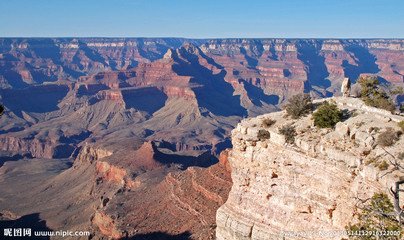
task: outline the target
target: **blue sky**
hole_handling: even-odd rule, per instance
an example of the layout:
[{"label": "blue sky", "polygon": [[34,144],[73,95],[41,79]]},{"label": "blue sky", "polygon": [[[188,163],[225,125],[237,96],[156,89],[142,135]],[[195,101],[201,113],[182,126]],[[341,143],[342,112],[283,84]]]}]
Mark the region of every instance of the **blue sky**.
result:
[{"label": "blue sky", "polygon": [[103,37],[176,37],[199,38],[239,38],[243,37],[256,38],[276,37],[305,38],[404,38],[404,0],[248,0],[88,0],[0,0],[0,37]]}]

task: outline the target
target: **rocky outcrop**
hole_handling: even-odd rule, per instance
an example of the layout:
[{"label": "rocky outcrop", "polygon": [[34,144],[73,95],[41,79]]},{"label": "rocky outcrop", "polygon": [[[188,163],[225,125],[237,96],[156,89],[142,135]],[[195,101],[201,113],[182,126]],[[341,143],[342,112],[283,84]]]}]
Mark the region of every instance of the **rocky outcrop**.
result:
[{"label": "rocky outcrop", "polygon": [[[149,234],[160,231],[172,234],[180,234],[189,231],[193,239],[213,239],[214,235],[215,214],[218,207],[226,201],[231,184],[230,175],[225,157],[225,153],[221,155],[220,162],[207,168],[195,167],[190,167],[185,170],[181,170],[174,168],[164,168],[160,165],[152,164],[157,150],[155,144],[150,142],[145,142],[137,150],[133,151],[127,146],[123,149],[112,152],[101,147],[87,145],[83,146],[74,164],[74,171],[78,171],[87,165],[94,169],[95,177],[91,179],[94,185],[90,195],[94,202],[98,203],[91,218],[91,222],[95,238],[109,238],[113,239],[130,238]],[[135,171],[139,167],[142,171]]]},{"label": "rocky outcrop", "polygon": [[132,180],[132,179],[128,177],[128,174],[126,170],[113,165],[111,165],[107,162],[101,161],[97,161],[96,164],[95,169],[96,167],[96,173],[101,177],[97,180],[99,181],[101,180],[114,183],[122,186],[129,189],[134,188],[136,188],[141,183]]},{"label": "rocky outcrop", "polygon": [[123,237],[123,233],[120,231],[116,229],[114,221],[112,218],[105,214],[97,211],[92,219],[92,224],[96,225],[99,229],[102,234],[109,237],[110,238],[115,239],[119,239]]},{"label": "rocky outcrop", "polygon": [[[232,133],[233,148],[229,154],[233,184],[228,200],[217,212],[216,219],[217,223],[216,236],[218,240],[229,239],[283,239],[289,232],[302,233],[297,239],[340,239],[347,236],[338,235],[325,237],[320,235],[344,229],[351,222],[355,222],[359,200],[369,199],[376,192],[388,192],[397,180],[404,176],[403,172],[393,165],[404,163],[398,157],[404,145],[404,137],[390,147],[382,147],[377,144],[377,136],[389,127],[398,130],[397,121],[402,121],[404,117],[391,115],[374,108],[363,108],[363,104],[359,99],[343,98],[334,98],[340,108],[352,114],[343,122],[338,123],[335,129],[316,129],[310,116],[297,120],[288,119],[283,112],[277,112],[242,121]],[[294,144],[286,144],[284,136],[278,132],[278,128],[291,122],[296,128],[297,134]],[[269,128],[262,127],[262,121],[268,117],[277,122]],[[268,133],[266,138],[256,136],[260,130]],[[383,161],[387,163],[387,168],[377,167]]]},{"label": "rocky outcrop", "polygon": [[101,90],[103,91],[99,91],[94,97],[98,100],[109,100],[120,101],[123,105],[123,99],[122,95],[120,91],[106,90]]},{"label": "rocky outcrop", "polygon": [[34,157],[45,158],[53,158],[53,148],[52,143],[48,142],[41,141],[37,139],[26,139],[28,140],[12,137],[2,137],[0,141],[1,150],[4,151],[12,153],[10,154],[30,155]]},{"label": "rocky outcrop", "polygon": [[24,138],[11,136],[2,136],[0,139],[0,150],[5,152],[9,155],[23,156],[31,158],[66,158],[72,155],[76,148],[73,144],[67,144],[59,143],[56,139],[52,141],[51,139]]},{"label": "rocky outcrop", "polygon": [[83,162],[88,162],[92,163],[93,162],[112,155],[113,152],[108,150],[103,149],[88,145],[84,145],[80,151],[76,159],[77,164],[78,163]]}]

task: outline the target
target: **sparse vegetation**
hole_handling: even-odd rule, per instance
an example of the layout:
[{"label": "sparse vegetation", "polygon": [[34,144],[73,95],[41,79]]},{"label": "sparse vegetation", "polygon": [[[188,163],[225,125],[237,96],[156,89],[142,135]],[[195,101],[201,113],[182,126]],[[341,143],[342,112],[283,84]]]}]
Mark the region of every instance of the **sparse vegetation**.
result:
[{"label": "sparse vegetation", "polygon": [[378,127],[370,127],[368,131],[371,132],[378,133],[380,130],[380,128]]},{"label": "sparse vegetation", "polygon": [[258,131],[257,137],[260,141],[265,140],[270,138],[270,133],[267,131],[262,129]]},{"label": "sparse vegetation", "polygon": [[366,166],[371,164],[375,164],[376,163],[376,159],[374,158],[369,158],[369,159],[365,161],[365,164]]},{"label": "sparse vegetation", "polygon": [[404,152],[400,152],[398,155],[398,159],[403,160],[404,160]]},{"label": "sparse vegetation", "polygon": [[403,132],[404,132],[404,121],[400,121],[397,125],[400,127]]},{"label": "sparse vegetation", "polygon": [[384,159],[378,166],[378,167],[380,171],[384,171],[388,169],[389,165]]},{"label": "sparse vegetation", "polygon": [[404,94],[404,88],[400,86],[396,86],[395,88],[390,91],[390,94],[395,95],[399,95]]},{"label": "sparse vegetation", "polygon": [[377,140],[377,144],[379,144],[381,146],[386,147],[394,145],[395,142],[398,141],[401,134],[401,132],[395,131],[395,130],[391,128],[387,128],[386,131],[383,132],[378,135]]},{"label": "sparse vegetation", "polygon": [[343,113],[339,109],[335,103],[330,103],[326,100],[317,110],[317,111],[313,113],[314,125],[321,128],[331,128],[335,126],[336,124],[342,120]]},{"label": "sparse vegetation", "polygon": [[355,117],[359,115],[359,111],[358,113],[357,109],[355,109],[351,111],[350,115],[351,117]]},{"label": "sparse vegetation", "polygon": [[358,129],[359,128],[365,124],[365,122],[364,121],[360,121],[360,122],[355,123],[355,125]]},{"label": "sparse vegetation", "polygon": [[358,80],[359,85],[360,83],[361,89],[361,98],[365,103],[366,105],[383,109],[393,112],[395,109],[395,105],[391,99],[390,99],[389,95],[385,90],[380,87],[377,77],[371,76],[368,76],[364,77],[360,77]]},{"label": "sparse vegetation", "polygon": [[266,118],[262,120],[262,125],[264,128],[268,128],[272,126],[272,125],[276,123],[276,121],[270,118]]},{"label": "sparse vegetation", "polygon": [[287,124],[278,129],[280,134],[284,135],[287,143],[292,144],[294,143],[296,134],[296,130],[293,124]]},{"label": "sparse vegetation", "polygon": [[308,114],[312,112],[313,108],[313,106],[311,98],[309,94],[298,94],[291,97],[288,102],[285,106],[285,109],[288,115],[292,117],[293,119],[297,119]]},{"label": "sparse vegetation", "polygon": [[346,228],[350,236],[348,238],[358,240],[385,239],[383,238],[377,238],[377,236],[368,234],[358,234],[362,231],[377,231],[381,232],[386,231],[393,231],[399,234],[397,235],[392,235],[388,236],[388,239],[400,239],[401,234],[399,233],[402,229],[399,223],[396,219],[396,217],[393,205],[386,194],[382,193],[375,193],[372,197],[368,203],[363,207],[358,215],[358,223],[353,225],[349,224]]}]

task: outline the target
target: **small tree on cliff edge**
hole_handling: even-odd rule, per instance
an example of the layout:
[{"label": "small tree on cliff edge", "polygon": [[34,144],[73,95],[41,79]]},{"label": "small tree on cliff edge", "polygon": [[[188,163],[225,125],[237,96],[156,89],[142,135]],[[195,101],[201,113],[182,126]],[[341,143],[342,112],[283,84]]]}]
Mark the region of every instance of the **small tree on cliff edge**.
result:
[{"label": "small tree on cliff edge", "polygon": [[382,193],[375,193],[369,202],[365,202],[364,206],[360,208],[360,212],[357,214],[358,218],[358,223],[353,225],[349,225],[345,228],[348,232],[350,239],[366,240],[381,239],[401,239],[401,234],[397,235],[381,236],[369,235],[361,234],[361,230],[362,231],[372,232],[379,231],[380,233],[390,231],[395,231],[399,232],[403,230],[396,218],[396,216],[393,205],[386,194]]},{"label": "small tree on cliff edge", "polygon": [[285,109],[288,115],[292,117],[293,119],[297,119],[308,114],[312,112],[313,106],[311,98],[309,94],[298,94],[291,97],[288,102],[285,106]]},{"label": "small tree on cliff edge", "polygon": [[395,110],[395,106],[393,102],[390,98],[388,93],[380,87],[379,82],[379,80],[374,76],[362,76],[356,81],[360,84],[361,88],[361,98],[365,103],[367,105],[387,110],[392,112]]}]

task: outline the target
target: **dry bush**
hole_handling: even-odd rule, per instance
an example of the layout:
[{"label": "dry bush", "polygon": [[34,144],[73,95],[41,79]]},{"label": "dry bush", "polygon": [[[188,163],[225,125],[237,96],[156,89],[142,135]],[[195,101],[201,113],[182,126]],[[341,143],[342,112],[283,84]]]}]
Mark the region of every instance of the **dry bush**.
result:
[{"label": "dry bush", "polygon": [[377,144],[384,147],[391,146],[397,141],[398,141],[401,134],[401,132],[396,131],[391,128],[387,128],[385,132],[381,133],[377,138]]},{"label": "dry bush", "polygon": [[276,122],[277,121],[270,118],[266,118],[262,120],[262,126],[266,128],[268,128],[275,124]]},{"label": "dry bush", "polygon": [[400,127],[403,132],[404,132],[404,121],[400,121],[397,125]]},{"label": "dry bush", "polygon": [[[393,203],[390,200],[389,196],[384,193],[375,193],[370,200],[371,201],[366,200],[363,207],[358,207],[357,221],[354,225],[350,224],[346,226],[346,230],[356,233],[366,230],[366,231],[379,232],[396,232],[400,233],[402,230],[399,221],[397,221]],[[401,234],[397,235],[393,235],[386,237],[379,237],[375,235],[367,234],[361,235],[355,235],[349,236],[349,239],[362,240],[386,239],[397,240],[401,239]]]},{"label": "dry bush", "polygon": [[378,80],[377,77],[373,76],[363,76],[358,79],[357,83],[360,85],[361,89],[361,98],[365,103],[366,105],[383,109],[387,110],[391,112],[394,112],[396,107],[390,96],[392,94],[390,94],[383,89],[380,85]]},{"label": "dry bush", "polygon": [[309,94],[298,94],[291,97],[288,102],[285,106],[285,109],[288,115],[292,117],[293,119],[297,119],[308,114],[312,112],[313,108],[313,106],[311,98]]},{"label": "dry bush", "polygon": [[262,129],[258,131],[257,137],[260,141],[265,140],[270,138],[270,133],[267,131]]},{"label": "dry bush", "polygon": [[293,144],[295,140],[295,136],[297,135],[295,127],[291,124],[287,124],[278,129],[280,134],[284,135],[285,137],[286,142],[290,144]]},{"label": "dry bush", "polygon": [[387,170],[389,166],[389,165],[384,159],[378,166],[379,170],[382,171]]}]

